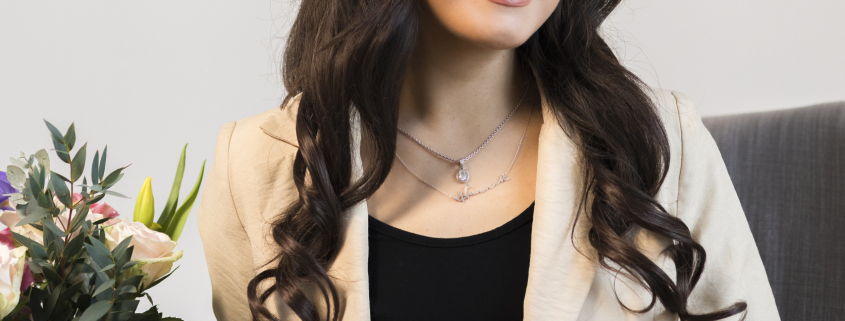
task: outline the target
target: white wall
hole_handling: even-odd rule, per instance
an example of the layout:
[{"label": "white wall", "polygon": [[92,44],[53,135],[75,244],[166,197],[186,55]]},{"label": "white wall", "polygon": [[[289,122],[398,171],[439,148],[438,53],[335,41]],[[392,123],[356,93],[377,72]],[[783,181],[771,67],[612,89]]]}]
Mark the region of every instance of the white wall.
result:
[{"label": "white wall", "polygon": [[702,115],[728,114],[794,107],[845,99],[845,1],[833,0],[719,0],[697,1],[657,0],[627,0],[614,13],[606,25],[607,36],[615,45],[618,53],[647,83],[684,92],[696,102]]},{"label": "white wall", "polygon": [[[88,142],[90,151],[109,144],[109,168],[132,164],[115,190],[134,197],[146,176],[151,176],[160,209],[168,193],[182,144],[189,143],[187,173],[182,193],[188,193],[203,158],[212,161],[216,133],[221,124],[276,107],[281,95],[276,73],[281,39],[293,15],[289,1],[172,1],[150,0],[138,2],[90,1],[0,1],[0,157],[0,167],[5,168],[7,157],[52,146],[41,118],[46,118],[64,130],[74,120],[80,142]],[[694,99],[704,115],[774,109],[845,99],[845,18],[845,1],[724,1],[628,0],[609,21],[607,32],[628,64],[650,84],[683,91]],[[186,253],[175,276],[151,292],[166,314],[193,320],[211,320],[210,288],[194,211],[178,246]],[[131,215],[134,200],[106,199],[125,215]]]}]

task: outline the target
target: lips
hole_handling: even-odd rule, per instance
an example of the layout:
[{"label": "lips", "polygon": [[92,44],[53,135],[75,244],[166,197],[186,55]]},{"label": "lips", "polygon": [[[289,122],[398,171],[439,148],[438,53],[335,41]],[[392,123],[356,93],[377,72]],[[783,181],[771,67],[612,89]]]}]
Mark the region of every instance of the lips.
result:
[{"label": "lips", "polygon": [[488,0],[490,1],[497,4],[510,7],[522,7],[527,5],[532,1],[530,0]]}]

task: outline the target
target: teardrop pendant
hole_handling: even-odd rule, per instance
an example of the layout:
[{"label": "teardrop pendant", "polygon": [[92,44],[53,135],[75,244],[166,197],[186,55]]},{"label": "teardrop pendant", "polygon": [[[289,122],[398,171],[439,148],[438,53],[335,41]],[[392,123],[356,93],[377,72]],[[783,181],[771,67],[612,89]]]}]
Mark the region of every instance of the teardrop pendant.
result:
[{"label": "teardrop pendant", "polygon": [[462,183],[466,183],[469,179],[470,177],[468,172],[464,167],[463,161],[461,161],[460,164],[460,168],[456,174],[456,178],[458,182]]}]

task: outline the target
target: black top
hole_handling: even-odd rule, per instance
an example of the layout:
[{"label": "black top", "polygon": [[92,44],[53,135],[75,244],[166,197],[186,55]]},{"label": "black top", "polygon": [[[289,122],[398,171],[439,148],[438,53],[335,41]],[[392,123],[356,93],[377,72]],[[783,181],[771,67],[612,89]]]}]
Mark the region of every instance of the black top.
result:
[{"label": "black top", "polygon": [[373,321],[458,320],[523,320],[523,304],[528,277],[531,231],[534,203],[514,219],[492,230],[474,235],[456,238],[434,238],[412,233],[394,227],[369,216],[369,268],[371,317]]}]

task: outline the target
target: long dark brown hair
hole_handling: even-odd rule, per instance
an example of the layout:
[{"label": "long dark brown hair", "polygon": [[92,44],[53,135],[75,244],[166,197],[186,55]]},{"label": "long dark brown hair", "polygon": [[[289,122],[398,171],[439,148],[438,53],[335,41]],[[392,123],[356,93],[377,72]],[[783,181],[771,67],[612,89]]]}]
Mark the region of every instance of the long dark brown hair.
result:
[{"label": "long dark brown hair", "polygon": [[[301,93],[296,121],[298,148],[293,165],[293,176],[299,198],[275,220],[271,233],[280,250],[272,262],[249,283],[248,294],[253,320],[276,319],[264,304],[275,292],[298,317],[305,321],[340,320],[338,292],[327,272],[339,249],[341,219],[343,212],[373,194],[385,180],[393,164],[400,87],[418,37],[417,0],[301,0],[301,8],[291,29],[284,56],[283,78],[288,93],[283,107],[292,96]],[[668,311],[678,314],[682,320],[718,320],[746,311],[746,303],[740,302],[719,311],[703,314],[690,314],[687,302],[701,275],[706,261],[705,249],[694,240],[686,224],[669,214],[654,198],[668,171],[670,153],[668,139],[656,109],[639,79],[621,64],[599,33],[599,26],[621,0],[561,0],[549,19],[516,51],[521,62],[534,68],[548,102],[556,117],[579,147],[584,163],[583,192],[577,215],[590,222],[589,240],[604,268],[627,273],[653,294],[650,305],[634,312],[647,312],[659,300]],[[644,229],[674,241],[664,252],[675,261],[676,282],[634,246],[633,235]],[[349,118],[354,108],[360,115],[361,133],[372,147],[362,178],[352,181],[352,136]],[[316,285],[327,307],[327,314],[321,317],[314,303],[305,294],[303,284]],[[259,291],[262,283],[271,285]]]}]

